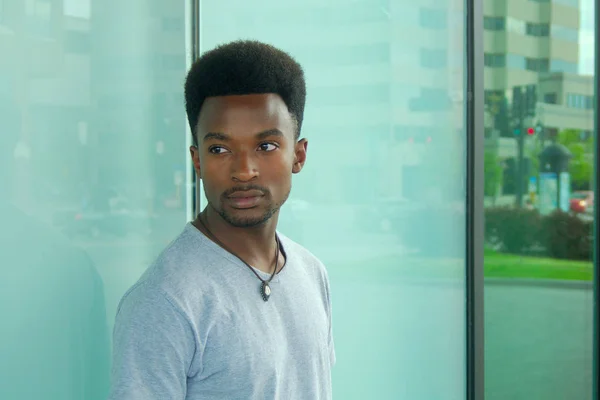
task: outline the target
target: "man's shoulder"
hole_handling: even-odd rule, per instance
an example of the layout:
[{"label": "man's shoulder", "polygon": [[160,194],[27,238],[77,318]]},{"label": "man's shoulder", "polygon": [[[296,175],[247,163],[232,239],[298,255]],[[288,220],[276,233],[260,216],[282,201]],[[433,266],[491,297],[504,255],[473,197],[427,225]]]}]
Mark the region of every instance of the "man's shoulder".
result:
[{"label": "man's shoulder", "polygon": [[313,270],[322,277],[327,280],[327,271],[323,262],[307,248],[284,235],[280,233],[278,233],[284,249],[288,255],[292,257],[298,263],[305,267]]},{"label": "man's shoulder", "polygon": [[140,292],[140,294],[148,293],[158,293],[176,303],[180,297],[202,293],[203,287],[210,283],[210,279],[213,274],[208,272],[214,269],[215,264],[227,261],[205,244],[206,239],[198,232],[194,232],[194,229],[189,223],[180,234],[165,248],[131,288],[127,294],[134,291]]}]

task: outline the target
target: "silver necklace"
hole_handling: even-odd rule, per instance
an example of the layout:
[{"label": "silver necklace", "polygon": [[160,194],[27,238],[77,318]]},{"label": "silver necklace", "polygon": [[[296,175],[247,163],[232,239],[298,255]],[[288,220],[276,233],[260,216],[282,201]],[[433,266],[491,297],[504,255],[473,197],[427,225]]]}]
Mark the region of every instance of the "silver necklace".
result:
[{"label": "silver necklace", "polygon": [[275,236],[276,244],[275,263],[275,267],[273,272],[267,281],[261,278],[254,268],[228,248],[213,234],[207,226],[202,220],[201,215],[199,215],[197,219],[198,221],[207,232],[212,240],[225,250],[235,256],[247,266],[261,282],[260,288],[259,288],[262,299],[266,302],[268,301],[271,295],[271,289],[269,284],[272,280],[277,272],[278,267],[278,263],[280,251],[280,242],[276,233]]}]

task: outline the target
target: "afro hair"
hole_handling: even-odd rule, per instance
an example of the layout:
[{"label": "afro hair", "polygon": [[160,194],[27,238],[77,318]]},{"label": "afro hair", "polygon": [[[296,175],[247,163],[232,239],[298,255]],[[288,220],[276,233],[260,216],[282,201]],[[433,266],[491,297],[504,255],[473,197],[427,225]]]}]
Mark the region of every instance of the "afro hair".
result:
[{"label": "afro hair", "polygon": [[203,103],[207,97],[274,93],[279,95],[285,103],[296,125],[296,137],[299,136],[302,123],[306,96],[306,87],[303,69],[289,54],[270,45],[256,41],[235,41],[220,46],[203,54],[199,59],[194,62],[188,73],[185,84],[185,98],[187,115],[193,138],[193,143],[197,144],[196,128]]}]

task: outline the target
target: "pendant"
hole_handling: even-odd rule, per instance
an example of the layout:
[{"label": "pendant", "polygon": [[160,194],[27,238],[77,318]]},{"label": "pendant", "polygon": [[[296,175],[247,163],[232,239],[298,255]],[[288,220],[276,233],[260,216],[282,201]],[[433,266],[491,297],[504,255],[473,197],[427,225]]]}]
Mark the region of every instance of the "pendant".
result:
[{"label": "pendant", "polygon": [[264,301],[266,302],[268,301],[271,294],[271,290],[269,285],[268,282],[264,281],[262,284],[260,289],[261,295]]}]

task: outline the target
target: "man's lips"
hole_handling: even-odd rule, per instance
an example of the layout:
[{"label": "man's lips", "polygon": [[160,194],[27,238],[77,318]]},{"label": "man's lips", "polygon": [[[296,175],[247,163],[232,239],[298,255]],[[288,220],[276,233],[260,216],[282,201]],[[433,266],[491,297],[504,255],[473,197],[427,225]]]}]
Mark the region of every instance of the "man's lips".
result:
[{"label": "man's lips", "polygon": [[236,191],[226,197],[230,198],[234,198],[232,199],[239,198],[261,197],[265,194],[263,192],[256,190],[248,190],[246,191]]},{"label": "man's lips", "polygon": [[248,191],[238,191],[233,193],[227,197],[233,208],[242,209],[246,209],[255,207],[259,203],[261,199],[264,195],[262,192],[255,190],[250,190]]}]

